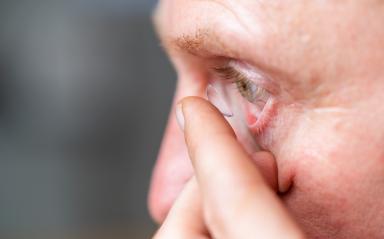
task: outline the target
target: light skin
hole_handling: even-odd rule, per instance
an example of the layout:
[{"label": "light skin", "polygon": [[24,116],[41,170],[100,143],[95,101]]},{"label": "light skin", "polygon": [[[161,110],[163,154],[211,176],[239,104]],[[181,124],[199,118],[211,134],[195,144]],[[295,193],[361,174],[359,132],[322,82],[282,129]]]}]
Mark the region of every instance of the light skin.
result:
[{"label": "light skin", "polygon": [[[383,238],[382,220],[384,213],[384,115],[384,78],[384,2],[379,0],[365,1],[268,1],[243,0],[229,1],[161,0],[156,14],[155,21],[161,40],[177,71],[179,79],[174,103],[187,96],[204,96],[209,77],[209,68],[230,60],[245,63],[270,76],[278,89],[277,103],[272,113],[265,119],[266,123],[262,128],[250,129],[254,137],[264,152],[250,156],[237,149],[237,141],[220,139],[214,132],[229,128],[212,108],[199,99],[193,97],[182,103],[184,113],[193,111],[193,115],[206,114],[204,125],[221,128],[203,137],[199,130],[188,130],[197,118],[185,116],[185,131],[180,130],[172,111],[154,174],[149,199],[149,207],[152,215],[157,222],[164,223],[161,232],[169,232],[169,228],[175,228],[174,218],[190,218],[181,222],[188,226],[179,228],[196,228],[193,233],[208,231],[218,238],[240,238],[242,232],[286,238],[287,234],[282,235],[266,234],[261,229],[270,227],[260,224],[260,214],[250,209],[255,215],[232,214],[227,218],[211,207],[226,204],[220,208],[234,208],[237,204],[211,193],[233,192],[235,198],[239,190],[228,190],[228,183],[233,183],[233,188],[247,188],[251,192],[260,187],[266,193],[250,193],[250,200],[256,203],[249,208],[268,209],[265,215],[274,219],[270,223],[283,223],[294,238],[301,237],[301,232],[310,238]],[[211,152],[206,145],[197,143],[191,148],[190,142],[203,142],[210,137],[211,141],[221,145],[219,150]],[[234,156],[223,162],[214,158],[223,149],[236,149],[225,154]],[[254,175],[250,181],[255,183],[246,186],[235,176],[240,175]],[[217,229],[216,224],[225,225],[226,230]],[[214,176],[227,179],[223,183]],[[198,154],[190,153],[200,147]],[[195,207],[196,213],[187,217]],[[266,180],[257,180],[262,174]],[[203,176],[208,170],[210,177]],[[189,180],[188,187],[182,191]],[[205,201],[212,198],[209,204]]]},{"label": "light skin", "polygon": [[[273,181],[265,180],[254,162],[261,161],[274,166],[274,157],[268,152],[259,152],[250,157],[238,141],[235,134],[230,126],[216,108],[201,98],[188,97],[179,104],[179,110],[183,112],[184,119],[181,127],[184,131],[189,154],[194,168],[195,177],[190,180],[177,200],[155,238],[248,238],[252,235],[262,238],[304,238],[303,234],[277,197],[273,189]],[[223,149],[222,145],[227,145]]]}]

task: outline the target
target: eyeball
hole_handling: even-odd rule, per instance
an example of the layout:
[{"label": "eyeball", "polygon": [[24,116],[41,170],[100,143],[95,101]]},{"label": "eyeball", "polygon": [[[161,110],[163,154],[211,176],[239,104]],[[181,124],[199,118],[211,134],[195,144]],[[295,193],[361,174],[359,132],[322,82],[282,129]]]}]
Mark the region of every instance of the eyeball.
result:
[{"label": "eyeball", "polygon": [[262,119],[263,113],[265,107],[272,97],[269,92],[252,81],[247,79],[243,79],[235,81],[236,86],[242,98],[240,101],[244,109],[244,117],[248,126],[252,128],[257,125],[258,121]]},{"label": "eyeball", "polygon": [[231,126],[235,132],[239,141],[247,152],[250,154],[257,152],[260,148],[254,139],[252,134],[250,130],[244,122],[243,110],[241,106],[240,102],[238,102],[239,98],[230,93],[230,88],[226,85],[219,82],[215,82],[207,86],[206,93],[208,101],[214,105],[223,115]]}]

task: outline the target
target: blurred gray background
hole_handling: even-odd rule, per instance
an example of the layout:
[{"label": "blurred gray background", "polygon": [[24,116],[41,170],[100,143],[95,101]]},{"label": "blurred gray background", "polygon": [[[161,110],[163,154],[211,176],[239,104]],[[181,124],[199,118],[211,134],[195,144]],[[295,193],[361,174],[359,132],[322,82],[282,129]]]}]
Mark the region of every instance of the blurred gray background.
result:
[{"label": "blurred gray background", "polygon": [[174,89],[175,75],[161,48],[153,31],[150,16],[156,0],[78,0],[74,1],[36,0],[1,0],[0,5],[0,238],[149,238],[156,228],[149,218],[146,207],[146,199],[151,173],[162,136]]}]

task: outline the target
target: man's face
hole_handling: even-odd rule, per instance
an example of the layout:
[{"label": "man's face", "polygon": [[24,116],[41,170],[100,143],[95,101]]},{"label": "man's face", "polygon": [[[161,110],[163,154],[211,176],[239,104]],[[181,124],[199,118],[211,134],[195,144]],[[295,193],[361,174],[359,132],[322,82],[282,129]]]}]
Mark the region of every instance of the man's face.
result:
[{"label": "man's face", "polygon": [[[312,238],[383,238],[384,234],[381,223],[384,216],[384,137],[384,40],[384,2],[379,0],[355,1],[326,1],[208,0],[204,1],[190,0],[161,0],[155,20],[163,44],[176,68],[179,78],[175,100],[191,95],[204,97],[207,84],[212,80],[212,68],[225,67],[228,62],[239,63],[238,71],[259,72],[267,76],[263,84],[272,85],[278,90],[268,93],[276,100],[272,109],[257,117],[264,123],[250,130],[260,147],[274,154],[277,160],[279,193],[281,199],[305,232]],[[158,222],[163,219],[183,186],[193,173],[189,162],[182,135],[178,128],[172,111],[154,174],[149,199],[150,212]]]}]

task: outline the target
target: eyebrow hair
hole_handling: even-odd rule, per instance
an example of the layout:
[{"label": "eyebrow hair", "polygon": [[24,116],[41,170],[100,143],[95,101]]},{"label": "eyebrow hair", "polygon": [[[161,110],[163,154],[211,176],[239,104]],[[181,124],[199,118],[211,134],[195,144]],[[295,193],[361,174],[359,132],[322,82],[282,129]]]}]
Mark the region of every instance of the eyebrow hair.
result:
[{"label": "eyebrow hair", "polygon": [[163,11],[162,12],[159,4],[154,10],[152,17],[152,22],[156,32],[160,39],[161,45],[168,53],[177,52],[181,52],[188,53],[195,56],[210,55],[215,55],[215,53],[219,55],[226,55],[232,57],[236,57],[240,56],[239,51],[228,43],[229,42],[225,43],[225,39],[223,35],[218,33],[214,27],[210,26],[197,26],[191,31],[187,31],[183,33],[173,34],[167,29],[165,29]]},{"label": "eyebrow hair", "polygon": [[184,34],[175,38],[171,39],[170,43],[179,50],[183,50],[188,52],[189,53],[194,54],[197,52],[201,51],[206,43],[209,36],[206,30],[205,31],[202,29],[198,29],[197,31],[190,35]]},{"label": "eyebrow hair", "polygon": [[190,33],[186,33],[175,36],[163,35],[162,40],[164,47],[171,51],[185,52],[195,56],[199,56],[210,55],[218,52],[222,55],[227,55],[233,57],[235,57],[239,55],[235,50],[228,47],[223,41],[221,36],[217,34],[214,30],[207,28],[197,28],[194,32]]}]

